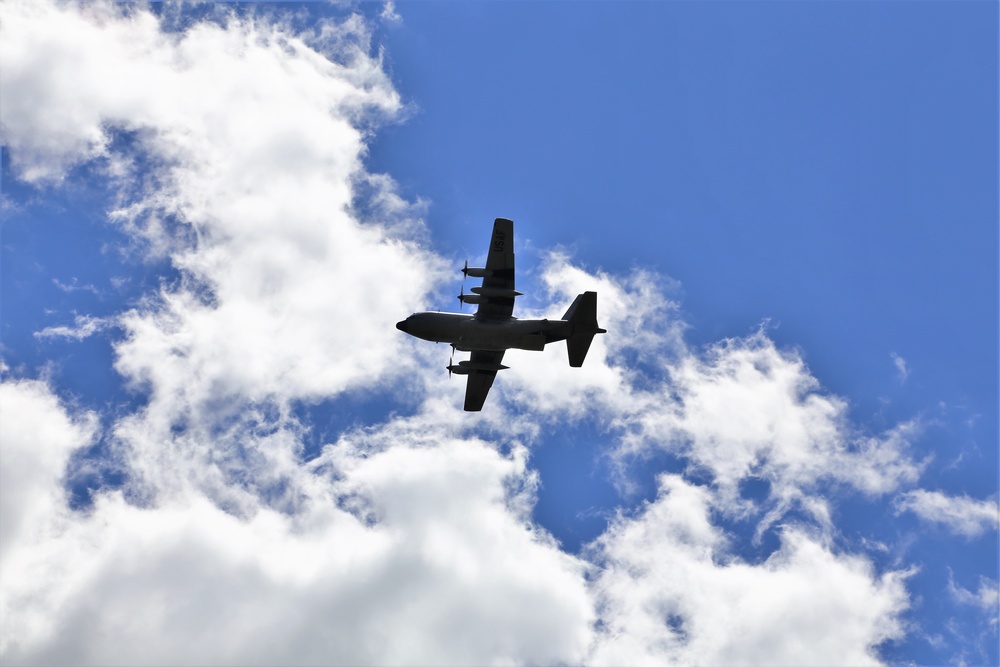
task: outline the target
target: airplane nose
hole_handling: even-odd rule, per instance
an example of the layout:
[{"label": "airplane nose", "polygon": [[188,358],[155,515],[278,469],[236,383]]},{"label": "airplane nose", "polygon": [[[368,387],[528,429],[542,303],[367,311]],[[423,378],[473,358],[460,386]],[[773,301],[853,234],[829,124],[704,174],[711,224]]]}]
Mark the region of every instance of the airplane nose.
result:
[{"label": "airplane nose", "polygon": [[407,322],[408,321],[404,320],[396,323],[396,328],[401,331],[406,332],[407,332]]}]

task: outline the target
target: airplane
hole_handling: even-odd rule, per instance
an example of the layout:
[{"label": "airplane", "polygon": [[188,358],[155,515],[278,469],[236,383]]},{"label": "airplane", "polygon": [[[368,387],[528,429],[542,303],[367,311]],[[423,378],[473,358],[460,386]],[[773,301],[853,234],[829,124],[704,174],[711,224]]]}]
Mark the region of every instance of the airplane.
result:
[{"label": "airplane", "polygon": [[481,287],[473,287],[470,294],[466,294],[463,288],[458,298],[461,303],[478,304],[475,315],[455,313],[427,312],[415,313],[396,324],[397,329],[420,339],[451,344],[454,350],[471,352],[471,358],[456,365],[453,361],[446,367],[450,374],[467,375],[464,411],[481,411],[498,371],[509,368],[501,363],[506,350],[511,348],[540,351],[549,343],[566,339],[570,367],[581,367],[595,335],[607,332],[598,326],[596,292],[590,291],[578,295],[560,320],[520,320],[512,316],[515,298],[523,294],[515,290],[515,277],[513,243],[513,221],[496,217],[485,267],[469,267],[467,261],[462,271],[465,277],[483,278]]}]

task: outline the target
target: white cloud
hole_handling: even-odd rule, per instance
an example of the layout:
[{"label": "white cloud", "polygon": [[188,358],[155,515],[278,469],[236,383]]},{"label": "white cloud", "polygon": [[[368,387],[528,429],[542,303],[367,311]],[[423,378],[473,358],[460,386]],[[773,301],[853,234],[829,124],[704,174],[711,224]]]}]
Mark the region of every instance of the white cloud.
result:
[{"label": "white cloud", "polygon": [[[1000,626],[1000,583],[995,579],[980,575],[978,579],[978,589],[974,591],[965,588],[955,582],[953,573],[949,567],[948,585],[947,591],[951,600],[962,606],[975,608],[980,614],[981,622],[975,635],[966,631],[954,618],[949,621],[948,630],[962,646],[960,662],[977,662],[985,665],[989,660],[989,647],[996,647],[997,631]],[[966,658],[966,652],[974,652],[979,654],[973,658]]]},{"label": "white cloud", "polygon": [[71,293],[79,291],[86,291],[100,296],[100,291],[93,284],[80,284],[77,278],[73,277],[69,283],[64,283],[54,278],[52,282],[59,289],[67,293]]},{"label": "white cloud", "polygon": [[[294,465],[282,469],[287,506],[273,507],[251,499],[240,518],[197,492],[174,496],[150,508],[127,503],[120,494],[101,495],[88,515],[73,514],[55,502],[34,519],[41,530],[18,541],[15,556],[5,556],[2,596],[6,621],[1,652],[12,662],[39,663],[140,664],[150,658],[173,663],[256,662],[359,664],[524,662],[802,664],[819,657],[840,664],[874,664],[873,646],[900,633],[898,616],[907,605],[902,572],[875,575],[863,558],[836,554],[805,532],[785,530],[781,549],[758,566],[732,557],[726,534],[711,522],[712,491],[671,475],[662,476],[660,497],[635,518],[620,517],[594,547],[591,555],[600,566],[591,588],[601,620],[592,645],[593,604],[584,581],[585,563],[565,554],[528,520],[534,483],[521,445],[507,457],[463,434],[460,421],[443,419],[431,402],[429,413],[346,434],[306,468]],[[72,423],[48,394],[49,410],[36,418],[47,423]],[[231,434],[252,449],[253,434],[244,431]],[[57,478],[37,485],[52,494],[60,490]],[[37,431],[30,411],[25,411],[24,433]],[[255,475],[251,456],[243,472]]]},{"label": "white cloud", "polygon": [[38,532],[35,520],[66,504],[61,485],[71,451],[90,443],[97,427],[97,416],[88,412],[75,419],[67,414],[56,397],[43,382],[26,380],[4,380],[0,386],[0,504],[0,554],[6,559],[10,546],[24,534]]},{"label": "white cloud", "polygon": [[609,333],[595,337],[582,368],[570,368],[564,343],[556,343],[542,353],[508,351],[511,371],[505,371],[497,383],[511,402],[523,406],[531,406],[533,411],[556,415],[558,419],[592,417],[609,420],[641,409],[649,403],[638,385],[642,372],[635,369],[642,364],[656,366],[666,357],[674,357],[683,350],[682,334],[685,324],[676,316],[677,304],[664,297],[664,278],[645,271],[636,271],[626,277],[618,278],[600,272],[591,274],[572,264],[567,256],[555,252],[542,260],[545,267],[542,277],[548,309],[542,311],[520,310],[518,317],[560,318],[576,296],[585,291],[596,291],[598,295],[598,321]]},{"label": "white cloud", "polygon": [[35,333],[34,337],[42,339],[57,338],[66,338],[78,340],[82,340],[103,330],[112,324],[112,318],[101,318],[85,315],[77,315],[74,319],[74,326],[61,325],[49,327]]},{"label": "white cloud", "polygon": [[973,592],[955,583],[953,573],[949,572],[949,582],[948,591],[952,598],[958,603],[977,607],[996,616],[1000,602],[1000,583],[987,577],[980,577],[978,590]]},{"label": "white cloud", "polygon": [[894,352],[889,354],[897,371],[900,382],[903,383],[907,380],[910,374],[910,369],[905,359]]},{"label": "white cloud", "polygon": [[[655,274],[591,275],[554,254],[543,277],[552,305],[541,314],[559,317],[576,293],[596,288],[606,336],[598,337],[583,369],[569,369],[562,349],[531,356],[500,378],[491,408],[473,419],[459,411],[462,391],[434,361],[442,351],[402,337],[393,326],[438,286],[446,263],[422,246],[422,204],[403,201],[389,177],[364,170],[367,131],[400,111],[400,102],[358,16],[324,24],[305,36],[265,17],[198,24],[170,34],[142,7],[7,2],[0,6],[0,107],[4,139],[19,177],[40,184],[58,183],[72,166],[97,159],[121,188],[113,220],[150,252],[165,254],[183,277],[114,320],[125,330],[115,366],[147,401],[108,426],[108,440],[121,452],[130,478],[124,491],[99,493],[87,513],[71,512],[59,498],[66,456],[93,436],[92,416],[72,417],[40,383],[5,384],[3,406],[28,405],[11,427],[18,456],[5,460],[1,651],[4,662],[51,663],[593,663],[671,660],[686,662],[873,662],[877,643],[899,635],[898,614],[907,606],[902,572],[875,574],[868,563],[803,530],[784,528],[781,548],[760,565],[737,560],[712,512],[739,508],[739,482],[760,477],[771,484],[770,526],[795,502],[827,526],[832,519],[820,485],[833,482],[870,495],[890,492],[919,473],[905,451],[913,427],[906,424],[879,437],[863,437],[849,428],[844,400],[823,394],[797,354],[778,350],[762,333],[693,352],[682,341],[683,325]],[[537,483],[525,446],[554,420],[598,417],[627,456],[666,448],[712,476],[711,487],[664,475],[658,498],[634,518],[620,517],[590,552],[599,568],[566,553],[529,519]],[[306,425],[294,418],[293,405],[379,385],[410,393],[415,414],[341,434],[313,461],[304,461]],[[72,328],[44,330],[39,336],[81,335],[98,322],[83,318]]]},{"label": "white cloud", "polygon": [[[219,452],[238,443],[248,452],[243,481],[282,483],[278,496],[228,489],[242,506],[188,488],[184,493],[160,494],[156,504],[141,507],[118,493],[101,493],[86,514],[67,509],[61,479],[70,451],[91,441],[94,416],[72,417],[42,382],[25,381],[0,384],[2,419],[2,565],[0,569],[0,651],[5,663],[164,664],[248,663],[315,664],[455,664],[580,662],[591,640],[592,612],[584,577],[587,564],[560,551],[552,539],[529,522],[535,478],[526,467],[526,449],[514,443],[508,456],[465,436],[448,421],[422,415],[345,435],[306,467],[267,451],[280,439],[288,449],[296,434],[291,426],[262,437],[246,427],[215,436]],[[254,452],[272,456],[266,465],[254,469]],[[159,441],[160,448],[183,447],[183,442]],[[178,458],[164,452],[162,463],[177,465]]]},{"label": "white cloud", "polygon": [[[267,430],[271,412],[287,414],[291,400],[316,400],[352,389],[391,383],[413,364],[393,323],[420,301],[437,280],[445,263],[419,245],[419,206],[409,206],[394,193],[392,180],[364,172],[365,127],[396,112],[400,102],[377,58],[370,56],[367,29],[357,16],[320,25],[312,35],[300,36],[265,18],[197,23],[177,35],[163,32],[151,12],[119,5],[4,3],[1,42],[4,137],[22,179],[57,181],[69,166],[99,155],[118,162],[121,205],[112,215],[133,236],[147,240],[151,252],[165,252],[183,277],[117,318],[125,337],[115,345],[116,368],[134,386],[148,392],[148,405],[112,426],[145,493],[173,493],[192,482],[213,497],[240,504],[231,482],[243,448],[218,452],[219,424],[261,424]],[[260,468],[293,466],[298,446],[295,438],[275,437],[260,443]],[[99,320],[83,318],[76,328],[50,328],[40,336],[83,336],[95,329]],[[133,133],[131,140],[113,144],[109,133],[118,129]],[[361,215],[357,192],[366,191]]]},{"label": "white cloud", "polygon": [[384,5],[379,17],[385,22],[389,24],[397,25],[402,22],[402,18],[396,10],[395,4],[392,0],[388,0]]},{"label": "white cloud", "polygon": [[568,368],[561,344],[542,354],[509,352],[512,369],[501,376],[501,390],[511,403],[560,418],[594,417],[619,438],[619,460],[663,450],[683,456],[693,472],[708,473],[718,490],[718,509],[739,513],[754,509],[741,498],[741,483],[757,479],[768,483],[771,504],[758,526],[758,537],[792,508],[802,509],[828,528],[832,528],[831,509],[820,486],[839,485],[876,497],[916,481],[924,465],[909,456],[909,442],[921,432],[918,422],[905,422],[877,435],[861,433],[849,423],[847,401],[824,392],[797,350],[779,350],[762,329],[746,337],[725,340],[700,351],[684,343],[685,324],[677,316],[677,304],[666,299],[663,278],[642,271],[621,279],[601,273],[591,274],[571,264],[565,256],[555,254],[545,260],[544,280],[554,305],[547,311],[522,315],[560,317],[563,305],[584,289],[597,289],[599,318],[610,334],[597,337],[583,369]]},{"label": "white cloud", "polygon": [[120,494],[102,495],[87,516],[58,512],[43,518],[45,536],[18,544],[20,557],[5,559],[2,596],[5,620],[1,648],[5,662],[115,664],[455,664],[580,662],[589,643],[592,613],[583,576],[585,564],[563,553],[523,515],[526,473],[523,447],[506,458],[483,444],[440,435],[435,446],[378,448],[379,433],[355,433],[351,443],[337,443],[315,464],[319,475],[300,473],[289,479],[296,497],[294,513],[258,506],[249,517],[237,517],[195,492],[146,508],[126,503]]},{"label": "white cloud", "polygon": [[661,476],[659,497],[634,518],[620,517],[594,547],[603,568],[594,585],[602,625],[591,662],[595,664],[849,665],[879,664],[874,648],[884,641],[904,635],[899,616],[908,606],[904,583],[907,572],[875,574],[870,563],[858,556],[834,553],[828,546],[800,530],[786,529],[781,533],[781,548],[757,566],[732,556],[725,534],[712,524],[710,513],[713,502],[708,488],[695,486],[674,475]]},{"label": "white cloud", "polygon": [[[110,5],[54,6],[43,3],[4,3],[2,43],[4,137],[22,179],[57,181],[72,164],[101,155],[121,159],[110,146],[110,131],[129,130],[151,173],[128,172],[115,218],[148,241],[152,250],[167,252],[186,280],[121,318],[127,339],[118,348],[118,370],[152,389],[154,406],[169,410],[177,397],[194,404],[222,393],[281,398],[320,397],[378,381],[380,375],[398,365],[400,338],[391,324],[421,299],[439,276],[444,264],[414,241],[419,227],[387,181],[363,172],[364,120],[391,116],[401,105],[377,58],[367,55],[368,33],[357,17],[319,29],[312,39],[329,47],[329,59],[299,37],[264,19],[197,24],[178,36],[163,33],[150,12]],[[368,223],[353,217],[353,183],[364,181],[372,192]]]},{"label": "white cloud", "polygon": [[[127,7],[4,3],[0,36],[4,135],[20,177],[33,182],[57,183],[71,166],[96,157],[109,160],[121,181],[121,207],[113,217],[154,252],[166,253],[183,278],[117,319],[127,336],[116,348],[118,370],[149,398],[143,407],[109,425],[109,440],[122,452],[130,479],[124,492],[98,494],[90,511],[76,514],[56,499],[63,488],[55,469],[84,438],[52,435],[49,448],[64,453],[33,475],[31,460],[13,457],[3,476],[26,481],[23,487],[5,483],[4,531],[32,520],[33,534],[14,532],[4,542],[0,652],[5,662],[121,664],[242,663],[451,664],[580,662],[589,644],[593,614],[584,579],[585,566],[530,522],[534,483],[522,444],[507,442],[508,456],[464,434],[455,404],[428,400],[417,415],[343,437],[310,465],[302,461],[304,426],[291,416],[290,404],[396,380],[415,364],[411,344],[392,326],[433,288],[445,263],[420,246],[419,209],[396,196],[390,179],[363,171],[365,127],[396,112],[399,99],[368,47],[366,27],[355,17],[321,26],[306,40],[265,19],[196,24],[178,35],[163,33],[151,13]],[[97,322],[83,319],[73,328],[47,330],[41,336],[80,335]],[[26,411],[22,431],[42,433],[43,418]],[[133,133],[120,149],[110,139],[115,128]],[[139,173],[129,151],[142,156],[150,172]],[[29,513],[24,499],[50,498]],[[75,422],[61,411],[60,434]]]},{"label": "white cloud", "polygon": [[1000,508],[995,500],[977,500],[964,496],[950,496],[941,492],[917,489],[903,494],[896,500],[897,512],[908,511],[915,513],[921,520],[942,525],[951,532],[971,538],[978,536],[986,532],[997,530],[1000,525]]},{"label": "white cloud", "polygon": [[695,469],[708,473],[721,492],[722,508],[740,511],[740,482],[754,478],[769,483],[773,507],[760,526],[758,534],[796,504],[823,523],[829,522],[829,508],[822,498],[812,494],[821,482],[842,484],[869,495],[884,494],[916,479],[922,467],[907,456],[908,445],[918,426],[904,423],[879,437],[860,435],[849,425],[845,400],[821,392],[818,381],[810,374],[798,352],[779,350],[761,330],[749,337],[722,341],[701,354],[689,353],[666,365],[670,380],[651,390],[653,409],[642,409],[622,419],[627,431],[621,450],[625,455],[660,449],[684,455]]}]

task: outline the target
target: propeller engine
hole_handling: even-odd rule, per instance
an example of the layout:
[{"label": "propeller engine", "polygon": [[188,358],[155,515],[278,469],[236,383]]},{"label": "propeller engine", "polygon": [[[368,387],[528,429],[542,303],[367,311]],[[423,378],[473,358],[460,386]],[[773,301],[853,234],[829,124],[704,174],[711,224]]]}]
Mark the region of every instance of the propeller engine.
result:
[{"label": "propeller engine", "polygon": [[469,267],[468,260],[466,260],[462,272],[465,277],[477,277],[479,278],[486,277],[488,271],[486,268],[476,267]]},{"label": "propeller engine", "polygon": [[478,304],[483,302],[483,296],[476,294],[466,294],[464,291],[464,286],[463,286],[460,293],[457,298],[464,305],[465,303],[474,304]]}]

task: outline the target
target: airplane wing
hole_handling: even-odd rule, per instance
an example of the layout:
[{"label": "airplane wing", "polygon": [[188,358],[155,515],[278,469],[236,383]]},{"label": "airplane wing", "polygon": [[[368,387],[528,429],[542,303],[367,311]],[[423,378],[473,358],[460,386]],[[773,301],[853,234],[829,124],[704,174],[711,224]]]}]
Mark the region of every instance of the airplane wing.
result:
[{"label": "airplane wing", "polygon": [[[512,316],[515,296],[515,270],[513,246],[513,223],[510,219],[496,218],[489,248],[486,265],[487,270],[481,288],[472,289],[480,294],[480,301],[476,315],[477,319],[498,320],[506,320]],[[489,383],[485,387],[488,392]]]},{"label": "airplane wing", "polygon": [[[464,408],[465,411],[480,411],[482,408],[496,376],[497,370],[474,370],[468,374],[467,385]],[[476,350],[471,353],[471,362],[478,365],[499,367],[504,355],[504,351],[488,351]]]}]

